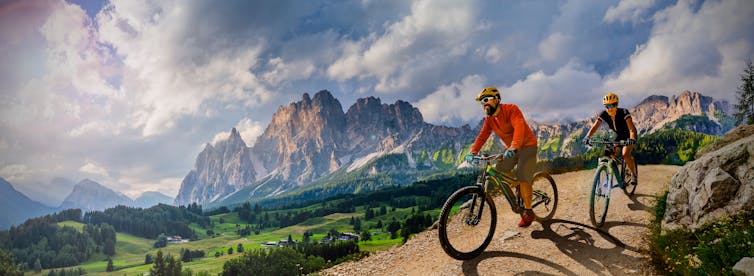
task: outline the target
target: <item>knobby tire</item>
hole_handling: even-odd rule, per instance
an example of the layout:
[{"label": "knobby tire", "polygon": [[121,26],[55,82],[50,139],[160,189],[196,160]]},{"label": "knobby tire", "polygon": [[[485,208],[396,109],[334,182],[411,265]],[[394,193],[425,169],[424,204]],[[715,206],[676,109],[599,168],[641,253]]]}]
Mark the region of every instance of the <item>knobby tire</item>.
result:
[{"label": "knobby tire", "polygon": [[[598,166],[593,182],[590,195],[590,218],[592,225],[598,228],[604,225],[609,205],[609,194],[612,188],[614,178],[612,170],[609,166],[603,164]],[[602,207],[605,209],[598,209]]]},{"label": "knobby tire", "polygon": [[[450,256],[459,260],[466,260],[471,259],[481,254],[491,241],[494,234],[497,218],[495,205],[490,197],[486,197],[482,186],[468,186],[460,189],[453,193],[445,203],[440,214],[438,230],[440,243],[444,251]],[[464,218],[473,217],[477,217],[481,203],[484,204],[482,210],[482,218],[485,220],[476,225],[471,225],[465,222]],[[456,243],[456,238],[467,243],[473,243],[470,248],[466,249],[461,248],[460,243]],[[486,235],[479,244],[472,242],[472,238],[480,238],[480,235]],[[475,203],[471,204],[474,200],[470,200],[476,195]],[[468,205],[464,208],[457,208],[464,205]],[[463,238],[463,235],[469,236],[470,238]],[[469,213],[473,210],[472,214]]]}]

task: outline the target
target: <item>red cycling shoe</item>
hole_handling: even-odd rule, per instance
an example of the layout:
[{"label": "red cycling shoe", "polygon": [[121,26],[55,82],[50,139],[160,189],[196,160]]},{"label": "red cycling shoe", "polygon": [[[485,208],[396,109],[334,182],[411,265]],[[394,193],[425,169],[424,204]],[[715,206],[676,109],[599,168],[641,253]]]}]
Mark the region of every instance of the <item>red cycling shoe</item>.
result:
[{"label": "red cycling shoe", "polygon": [[528,209],[526,210],[524,210],[524,212],[522,216],[522,220],[518,223],[518,227],[526,227],[530,226],[535,219],[535,217],[532,210]]}]

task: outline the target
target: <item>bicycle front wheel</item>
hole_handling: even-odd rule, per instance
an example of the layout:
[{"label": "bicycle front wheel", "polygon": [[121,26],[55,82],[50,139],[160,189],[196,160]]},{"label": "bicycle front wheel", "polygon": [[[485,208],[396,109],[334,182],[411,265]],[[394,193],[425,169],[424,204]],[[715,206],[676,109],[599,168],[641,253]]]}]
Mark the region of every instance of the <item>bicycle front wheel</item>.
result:
[{"label": "bicycle front wheel", "polygon": [[557,208],[558,200],[558,193],[557,188],[553,179],[547,172],[539,172],[535,174],[532,183],[533,196],[532,199],[532,210],[534,213],[536,220],[542,222],[551,219],[554,215]]},{"label": "bicycle front wheel", "polygon": [[592,224],[596,227],[600,227],[604,224],[608,209],[611,189],[616,181],[612,172],[606,165],[600,165],[597,169],[593,183],[590,196],[590,219]]},{"label": "bicycle front wheel", "polygon": [[468,186],[460,189],[453,193],[445,203],[440,214],[438,230],[440,243],[444,251],[450,256],[456,259],[463,260],[471,259],[481,254],[491,241],[494,234],[497,219],[495,206],[491,198],[485,196],[484,189],[480,186]]}]

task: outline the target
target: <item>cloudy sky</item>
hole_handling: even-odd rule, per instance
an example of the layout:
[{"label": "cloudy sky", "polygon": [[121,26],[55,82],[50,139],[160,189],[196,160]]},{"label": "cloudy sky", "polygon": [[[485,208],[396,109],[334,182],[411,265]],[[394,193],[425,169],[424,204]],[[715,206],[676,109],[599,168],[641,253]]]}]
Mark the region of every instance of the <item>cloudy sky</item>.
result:
[{"label": "cloudy sky", "polygon": [[0,175],[34,199],[57,205],[72,187],[64,181],[51,181],[57,176],[77,182],[86,177],[133,197],[150,189],[174,196],[203,145],[227,134],[230,128],[237,127],[248,145],[253,143],[278,107],[327,88],[347,108],[359,98],[374,95],[389,104],[400,98],[420,108],[427,122],[456,126],[481,120],[481,110],[472,97],[483,87],[498,86],[503,92],[503,101],[518,104],[528,118],[543,122],[585,118],[599,109],[605,91],[617,91],[624,106],[632,106],[650,94],[674,95],[686,89],[733,102],[745,62],[754,57],[754,4],[750,0],[694,1],[628,0],[500,1],[465,1],[445,0],[271,1],[127,0],[97,1],[0,1]]}]

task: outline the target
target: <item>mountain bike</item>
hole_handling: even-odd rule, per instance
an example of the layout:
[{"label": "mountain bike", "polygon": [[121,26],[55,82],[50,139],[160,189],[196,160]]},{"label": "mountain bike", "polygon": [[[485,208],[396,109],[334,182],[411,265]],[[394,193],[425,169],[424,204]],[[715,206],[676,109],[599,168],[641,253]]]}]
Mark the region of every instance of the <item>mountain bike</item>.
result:
[{"label": "mountain bike", "polygon": [[[481,169],[476,184],[457,189],[444,203],[440,216],[438,230],[440,243],[444,251],[450,256],[456,259],[465,260],[478,256],[490,243],[495,231],[497,216],[492,194],[495,187],[499,187],[514,212],[523,216],[524,206],[517,179],[494,168],[491,162],[503,156],[501,154],[486,156],[476,156],[473,161],[483,161],[487,164]],[[558,199],[558,192],[553,178],[546,172],[536,172],[532,181],[533,191],[532,209],[536,220],[541,222],[552,218],[557,207]]]},{"label": "mountain bike", "polygon": [[589,146],[594,145],[598,145],[605,148],[604,155],[598,159],[598,163],[591,189],[590,198],[590,219],[592,224],[596,227],[600,227],[604,224],[608,209],[612,189],[618,187],[622,189],[626,195],[633,196],[636,188],[636,180],[627,185],[624,180],[633,176],[621,154],[619,154],[621,148],[627,145],[627,141],[615,141],[597,140],[589,142]]}]

